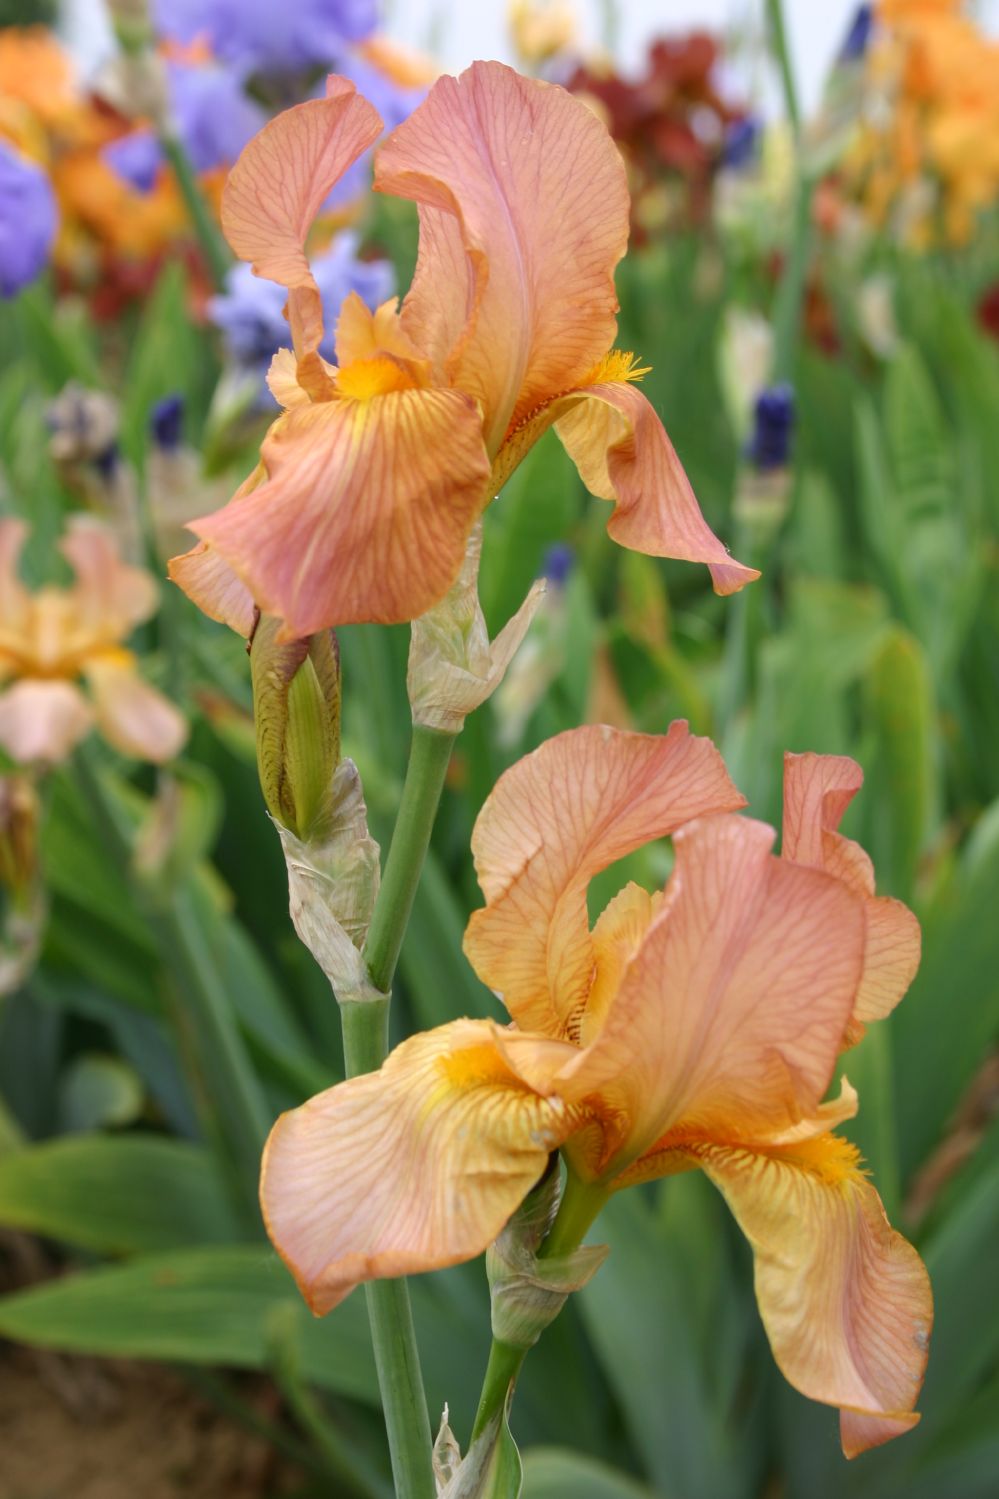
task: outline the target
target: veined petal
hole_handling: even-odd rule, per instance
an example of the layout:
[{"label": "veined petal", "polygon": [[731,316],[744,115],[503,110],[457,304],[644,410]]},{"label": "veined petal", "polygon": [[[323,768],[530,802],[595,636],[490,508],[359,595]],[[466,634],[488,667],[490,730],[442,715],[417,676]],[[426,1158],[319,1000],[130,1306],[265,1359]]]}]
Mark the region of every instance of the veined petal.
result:
[{"label": "veined petal", "polygon": [[93,724],[93,712],[80,690],[73,683],[58,679],[42,680],[22,679],[0,694],[0,745],[19,764],[54,764],[66,759]]},{"label": "veined petal", "polygon": [[749,1140],[791,1129],[817,1109],[829,1083],[860,975],[864,935],[863,907],[839,880],[771,856],[774,830],[749,818],[727,815],[700,820],[674,834],[676,865],[662,907],[630,962],[596,1038],[552,1080],[561,1095],[576,1103],[598,1095],[614,1129],[608,1131],[603,1160],[586,1164],[587,1174],[617,1173],[641,1156],[668,1130],[693,1131],[728,1140]]},{"label": "veined petal", "polygon": [[571,393],[556,404],[556,430],[587,488],[597,497],[616,502],[606,529],[614,541],[634,551],[708,564],[716,594],[733,594],[760,575],[757,570],[737,562],[707,526],[689,482],[660,419],[643,393],[626,380],[606,380]]},{"label": "veined petal", "polygon": [[849,1040],[860,1039],[865,1023],[886,1016],[904,995],[918,969],[922,938],[916,916],[900,901],[887,897],[876,897],[873,863],[860,845],[836,831],[844,813],[864,781],[861,767],[849,757],[785,754],[782,850],[784,859],[825,869],[847,884],[865,899],[866,933],[864,969],[853,1012]]},{"label": "veined petal", "polygon": [[229,626],[247,639],[252,633],[258,612],[250,591],[220,554],[206,542],[200,542],[188,552],[169,560],[168,575],[207,616]]},{"label": "veined petal", "polygon": [[360,621],[392,623],[413,619],[442,597],[458,574],[471,528],[488,499],[488,468],[477,411],[469,399],[457,391],[407,389],[359,400],[341,399],[292,410],[274,424],[263,443],[264,481],[214,514],[192,522],[189,528],[210,544],[244,582],[260,608],[285,620],[285,638],[312,634],[325,627]]},{"label": "veined petal", "polygon": [[494,1028],[489,1021],[458,1021],[404,1041],[378,1072],[353,1079],[323,1093],[279,1119],[271,1133],[263,1160],[261,1199],[268,1232],[315,1313],[327,1313],[360,1282],[444,1267],[477,1256],[491,1243],[544,1170],[548,1157],[576,1121],[559,1101],[539,1098],[507,1067],[494,1043]]},{"label": "veined petal", "polygon": [[330,75],[325,98],[308,101],[281,112],[249,142],[230,173],[222,199],[222,227],[235,254],[251,264],[255,273],[289,288],[288,313],[302,386],[318,396],[328,393],[328,380],[317,354],[323,331],[321,298],[304,249],[311,225],[334,184],[381,132],[382,122],[376,110],[358,94],[351,80]]},{"label": "veined petal", "polygon": [[845,1141],[827,1134],[805,1143],[763,1153],[708,1145],[691,1153],[724,1195],[754,1250],[756,1296],[775,1358],[788,1382],[809,1398],[840,1407],[843,1451],[850,1458],[911,1428],[919,1419],[913,1408],[923,1381],[933,1314],[929,1278],[917,1252],[889,1224],[879,1197],[858,1167],[855,1150]]},{"label": "veined petal", "polygon": [[187,724],[182,714],[165,696],[143,680],[138,673],[134,659],[128,652],[119,652],[91,658],[86,664],[86,676],[92,690],[99,728],[106,739],[123,754],[157,763],[164,763],[177,755],[187,738]]},{"label": "veined petal", "polygon": [[496,62],[477,62],[457,78],[441,77],[415,112],[389,138],[376,157],[375,189],[415,200],[420,206],[420,253],[413,284],[404,306],[404,324],[418,347],[434,362],[440,376],[482,401],[489,452],[496,452],[508,427],[535,407],[577,384],[613,343],[618,305],[612,275],[627,245],[629,206],[623,162],[604,126],[586,106],[559,87],[523,76]]},{"label": "veined petal", "polygon": [[471,840],[476,869],[488,905],[471,916],[463,948],[482,980],[501,993],[509,1012],[523,1028],[558,1036],[576,1027],[593,978],[594,963],[586,903],[587,884],[598,871],[648,841],[671,832],[692,818],[745,805],[711,741],[691,735],[684,722],[675,722],[665,737],[631,733],[600,726],[587,726],[560,734],[514,765],[501,778],[479,815]]}]

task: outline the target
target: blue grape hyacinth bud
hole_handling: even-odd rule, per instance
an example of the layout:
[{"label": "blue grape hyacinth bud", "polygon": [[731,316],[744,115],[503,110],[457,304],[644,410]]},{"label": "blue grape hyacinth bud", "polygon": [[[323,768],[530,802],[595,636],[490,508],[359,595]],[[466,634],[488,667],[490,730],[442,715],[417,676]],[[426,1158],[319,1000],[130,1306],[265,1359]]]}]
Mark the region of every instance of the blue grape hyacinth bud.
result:
[{"label": "blue grape hyacinth bud", "polygon": [[761,390],[755,402],[753,431],[746,452],[748,459],[760,472],[786,467],[789,460],[795,417],[795,403],[793,388],[786,383]]}]

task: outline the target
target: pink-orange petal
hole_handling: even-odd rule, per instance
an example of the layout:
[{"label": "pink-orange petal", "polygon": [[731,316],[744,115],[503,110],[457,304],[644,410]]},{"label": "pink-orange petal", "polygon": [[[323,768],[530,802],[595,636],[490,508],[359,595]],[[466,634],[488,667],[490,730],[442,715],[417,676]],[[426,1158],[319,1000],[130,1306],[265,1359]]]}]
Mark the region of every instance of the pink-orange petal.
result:
[{"label": "pink-orange petal", "polygon": [[501,776],[480,814],[471,839],[476,869],[488,905],[470,918],[464,950],[483,981],[501,993],[506,1007],[523,1028],[558,1036],[578,1017],[589,990],[594,964],[586,901],[587,884],[597,872],[653,838],[664,836],[694,817],[745,805],[711,741],[691,735],[684,722],[675,722],[665,737],[640,734],[591,725],[556,735]]},{"label": "pink-orange petal", "polygon": [[618,1122],[619,1139],[610,1136],[600,1173],[624,1170],[671,1130],[742,1141],[789,1130],[817,1109],[830,1081],[860,974],[864,935],[862,903],[839,882],[815,870],[793,865],[772,856],[773,829],[745,817],[724,815],[694,822],[673,835],[677,861],[662,906],[628,965],[599,1032],[552,1083],[565,1098],[577,1102],[597,1094]]},{"label": "pink-orange petal", "polygon": [[468,398],[455,391],[407,389],[374,396],[369,400],[337,400],[292,410],[272,427],[261,449],[267,478],[220,510],[189,525],[237,574],[261,609],[284,619],[286,639],[313,633],[325,627],[360,621],[392,623],[413,619],[442,597],[458,574],[471,528],[488,499],[488,468],[477,411]]},{"label": "pink-orange petal", "polygon": [[865,898],[867,930],[864,970],[854,1009],[851,1039],[869,1022],[887,1016],[903,996],[919,968],[921,937],[918,920],[902,902],[888,897],[876,897],[873,864],[860,845],[837,832],[849,804],[863,784],[863,773],[859,765],[849,757],[789,753],[785,755],[782,857],[829,871]]},{"label": "pink-orange petal", "polygon": [[876,1191],[857,1168],[852,1148],[833,1135],[780,1151],[753,1152],[717,1147],[699,1148],[695,1158],[722,1191],[754,1250],[756,1296],[776,1361],[791,1384],[809,1398],[840,1407],[842,1447],[848,1458],[905,1432],[920,1419],[913,1409],[924,1378],[933,1313],[929,1279],[917,1252],[889,1224]]},{"label": "pink-orange petal", "polygon": [[187,552],[171,559],[168,565],[169,576],[204,613],[247,638],[251,635],[258,612],[248,588],[214,548],[203,541]]},{"label": "pink-orange petal", "polygon": [[72,683],[59,679],[40,680],[25,678],[0,693],[0,746],[20,765],[52,765],[64,761],[93,725],[93,713],[80,690]]},{"label": "pink-orange petal", "polygon": [[173,703],[139,676],[134,659],[125,652],[92,658],[86,665],[86,675],[92,691],[98,726],[105,739],[123,754],[158,764],[167,762],[178,754],[186,741],[188,729],[185,719]]},{"label": "pink-orange petal", "polygon": [[325,1314],[362,1281],[432,1270],[475,1257],[489,1245],[545,1169],[550,1150],[557,1148],[575,1119],[558,1101],[539,1098],[509,1069],[494,1045],[494,1027],[486,1021],[458,1021],[412,1038],[397,1048],[379,1071],[334,1087],[280,1118],[271,1133],[262,1163],[261,1200],[268,1232],[314,1312]]},{"label": "pink-orange petal", "polygon": [[445,378],[482,401],[488,449],[495,454],[508,427],[538,405],[578,383],[614,342],[617,306],[612,274],[627,245],[629,205],[623,162],[604,126],[585,105],[558,86],[521,76],[498,62],[477,62],[457,78],[441,77],[416,111],[389,138],[376,157],[375,189],[415,200],[420,206],[421,234],[418,267],[402,314],[408,333]]},{"label": "pink-orange petal", "polygon": [[716,594],[730,595],[759,577],[759,571],[736,561],[706,524],[681,463],[656,412],[642,392],[628,381],[612,380],[581,388],[560,402],[556,430],[587,488],[597,497],[616,502],[606,529],[615,542],[636,552],[708,564]]},{"label": "pink-orange petal", "polygon": [[91,632],[111,642],[126,637],[135,625],[150,617],[156,609],[158,597],[157,585],[149,572],[122,561],[117,536],[104,525],[88,516],[76,516],[58,545],[77,576],[72,595],[72,620],[76,634]]},{"label": "pink-orange petal", "polygon": [[303,386],[320,395],[329,384],[316,352],[323,335],[321,298],[304,249],[309,229],[334,184],[381,132],[382,122],[376,110],[361,97],[350,80],[330,75],[325,98],[311,100],[283,111],[265,126],[246,147],[229,175],[222,201],[222,227],[233,250],[241,259],[251,262],[255,274],[278,282],[289,289],[288,314]]}]

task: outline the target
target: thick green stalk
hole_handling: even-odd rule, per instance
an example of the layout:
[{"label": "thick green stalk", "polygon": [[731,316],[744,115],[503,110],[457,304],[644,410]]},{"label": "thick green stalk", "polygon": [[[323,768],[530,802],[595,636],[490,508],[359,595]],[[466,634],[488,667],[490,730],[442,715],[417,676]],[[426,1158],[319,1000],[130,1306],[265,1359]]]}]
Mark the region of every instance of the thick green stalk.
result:
[{"label": "thick green stalk", "polygon": [[414,725],[409,761],[400,804],[387,859],[364,950],[364,954],[372,984],[383,994],[389,993],[428,847],[453,746],[456,736]]},{"label": "thick green stalk", "polygon": [[189,157],[180,139],[168,127],[160,132],[160,145],[172,168],[182,197],[214,284],[217,289],[221,289],[232,263],[224,242],[199,184]]},{"label": "thick green stalk", "polygon": [[[538,1260],[567,1256],[580,1247],[591,1225],[608,1199],[609,1193],[599,1185],[583,1183],[570,1171],[555,1220],[538,1253]],[[493,1339],[472,1433],[472,1442],[485,1431],[505,1405],[529,1350]]]},{"label": "thick green stalk", "polygon": [[[455,737],[415,725],[405,781],[391,844],[364,951],[370,979],[383,998],[341,1004],[346,1072],[349,1078],[378,1069],[388,1052],[389,993],[434,824]],[[433,1499],[435,1487],[431,1463],[432,1436],[408,1289],[404,1279],[371,1282],[364,1288],[394,1477],[398,1499]]]}]

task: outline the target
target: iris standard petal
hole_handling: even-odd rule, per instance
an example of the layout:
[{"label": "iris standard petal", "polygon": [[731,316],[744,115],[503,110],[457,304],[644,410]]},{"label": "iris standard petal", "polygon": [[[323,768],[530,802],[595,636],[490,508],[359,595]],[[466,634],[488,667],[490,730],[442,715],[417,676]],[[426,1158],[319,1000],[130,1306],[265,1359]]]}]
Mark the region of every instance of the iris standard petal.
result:
[{"label": "iris standard petal", "polygon": [[407,1040],[392,1053],[379,1072],[341,1083],[280,1118],[272,1130],[262,1163],[261,1200],[268,1232],[314,1312],[325,1314],[362,1281],[432,1270],[475,1257],[491,1243],[544,1170],[549,1156],[573,1125],[575,1116],[558,1101],[540,1098],[510,1070],[494,1044],[494,1028],[489,1021],[458,1021]]},{"label": "iris standard petal", "polygon": [[483,981],[501,993],[508,1010],[523,1028],[558,1036],[577,1025],[594,971],[586,898],[587,883],[601,869],[654,838],[665,835],[695,817],[743,806],[745,800],[731,782],[720,756],[709,740],[691,735],[685,723],[675,722],[665,737],[633,733],[592,725],[559,734],[505,772],[481,811],[471,840],[476,869],[488,905],[472,915],[465,937],[465,952]]},{"label": "iris standard petal", "polygon": [[267,478],[214,514],[192,522],[189,529],[212,546],[243,582],[260,608],[285,620],[285,639],[314,633],[322,628],[353,622],[396,623],[414,618],[440,599],[458,574],[471,528],[488,499],[488,467],[476,407],[457,391],[401,389],[362,400],[341,399],[293,409],[272,426],[261,448]]},{"label": "iris standard petal", "polygon": [[381,132],[382,123],[375,109],[357,94],[354,83],[331,74],[325,98],[310,100],[280,113],[246,147],[229,176],[222,202],[222,226],[235,255],[252,263],[254,272],[289,288],[288,314],[302,385],[318,396],[328,391],[328,380],[316,354],[323,335],[321,296],[304,249],[309,229],[334,184]]},{"label": "iris standard petal", "polygon": [[836,831],[845,811],[864,781],[861,767],[849,757],[787,753],[784,760],[783,858],[824,869],[842,880],[864,898],[866,927],[864,970],[847,1039],[858,1040],[866,1023],[886,1016],[902,998],[918,969],[921,949],[920,926],[915,916],[901,901],[888,897],[876,897],[873,863],[860,845]]},{"label": "iris standard petal", "polygon": [[577,1103],[598,1094],[609,1123],[602,1158],[580,1163],[587,1175],[613,1174],[636,1161],[668,1130],[695,1131],[731,1141],[791,1129],[816,1110],[829,1084],[860,976],[864,939],[863,904],[842,883],[818,871],[793,865],[772,856],[773,829],[747,818],[727,815],[694,822],[675,834],[676,865],[661,908],[629,963],[601,1027],[591,1042],[552,1082],[563,1096]]},{"label": "iris standard petal", "polygon": [[622,160],[606,129],[589,108],[560,87],[522,76],[498,62],[478,62],[459,76],[438,79],[427,98],[389,138],[376,157],[375,189],[415,200],[420,206],[420,256],[403,315],[406,329],[443,378],[482,401],[488,450],[494,455],[508,429],[538,405],[577,384],[614,342],[618,304],[612,275],[628,244],[629,202]]}]

